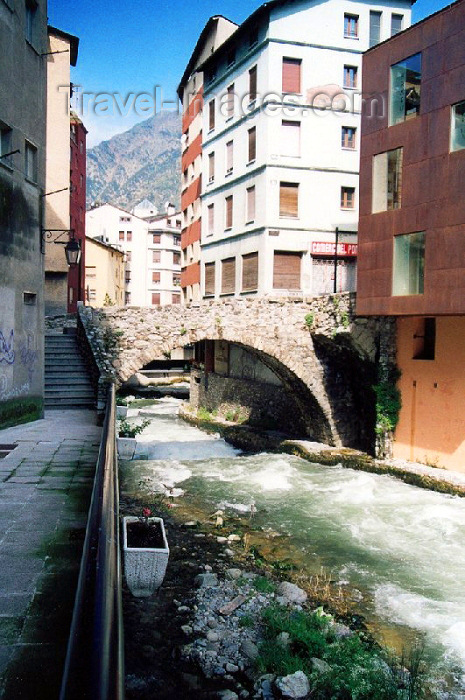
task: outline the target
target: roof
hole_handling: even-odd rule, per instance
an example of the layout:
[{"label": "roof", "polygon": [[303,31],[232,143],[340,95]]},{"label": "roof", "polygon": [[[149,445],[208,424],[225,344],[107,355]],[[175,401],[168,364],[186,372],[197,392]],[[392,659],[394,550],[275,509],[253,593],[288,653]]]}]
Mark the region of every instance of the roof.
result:
[{"label": "roof", "polygon": [[86,210],[86,214],[101,208],[105,206],[108,206],[120,211],[132,217],[140,220],[145,222],[146,221],[142,218],[121,207],[110,202],[102,202],[97,205],[90,208]]},{"label": "roof", "polygon": [[210,17],[204,27],[197,41],[188,63],[178,86],[177,91],[178,96],[181,100],[183,88],[188,81],[204,44],[208,35],[212,28],[217,23],[219,19],[223,19],[237,26],[240,26],[231,20],[222,15],[215,15]]},{"label": "roof", "polygon": [[75,67],[77,63],[79,43],[79,38],[71,34],[50,25],[49,24],[47,28],[49,34],[52,34],[68,41],[70,45],[70,64]]},{"label": "roof", "polygon": [[118,253],[124,256],[125,252],[121,250],[112,245],[103,242],[86,234],[85,238],[87,239],[85,240],[91,241],[97,245],[98,245],[106,249],[110,249],[112,253],[113,252]]}]

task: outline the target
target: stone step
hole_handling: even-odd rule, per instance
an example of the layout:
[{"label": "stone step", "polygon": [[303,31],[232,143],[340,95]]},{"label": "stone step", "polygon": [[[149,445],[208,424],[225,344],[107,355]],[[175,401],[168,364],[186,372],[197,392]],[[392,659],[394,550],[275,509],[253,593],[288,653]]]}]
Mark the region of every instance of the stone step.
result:
[{"label": "stone step", "polygon": [[46,385],[45,392],[45,396],[54,396],[58,395],[69,396],[94,396],[93,388],[89,385],[90,386],[74,386],[69,388],[65,386],[59,385],[47,387]]},{"label": "stone step", "polygon": [[49,410],[68,409],[73,409],[77,407],[84,408],[95,409],[95,401],[93,401],[82,399],[44,399],[44,405],[45,409]]},{"label": "stone step", "polygon": [[92,385],[88,377],[80,373],[59,374],[59,373],[54,374],[50,374],[46,372],[45,377],[45,382],[47,387],[51,387],[57,385],[78,385],[87,386],[91,387]]}]

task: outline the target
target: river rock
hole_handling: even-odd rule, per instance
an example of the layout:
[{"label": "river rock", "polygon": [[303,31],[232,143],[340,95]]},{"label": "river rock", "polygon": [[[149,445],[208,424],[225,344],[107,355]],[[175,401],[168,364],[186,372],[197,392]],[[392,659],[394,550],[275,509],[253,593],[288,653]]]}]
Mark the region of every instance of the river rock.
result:
[{"label": "river rock", "polygon": [[353,631],[347,626],[341,623],[333,622],[331,626],[331,630],[337,639],[340,639],[348,637],[353,636]]},{"label": "river rock", "polygon": [[247,658],[251,660],[255,660],[259,656],[259,652],[258,648],[256,644],[250,640],[247,639],[242,642],[240,649],[242,654]]},{"label": "river rock", "polygon": [[294,700],[298,700],[300,698],[304,698],[310,693],[310,685],[307,676],[302,671],[298,671],[293,674],[280,678],[276,681],[276,685],[284,698],[289,698]]},{"label": "river rock", "polygon": [[220,637],[218,633],[212,630],[209,630],[206,636],[208,641],[212,642],[216,642],[219,641]]},{"label": "river rock", "polygon": [[288,603],[303,604],[307,599],[307,593],[296,585],[290,582],[284,581],[279,584],[277,590],[278,595],[280,596]]},{"label": "river rock", "polygon": [[185,528],[195,528],[197,525],[197,521],[187,521],[189,522],[185,522],[184,525]]},{"label": "river rock", "polygon": [[319,674],[324,673],[331,671],[331,667],[328,663],[321,659],[317,658],[311,658],[312,670],[313,671],[319,673]]},{"label": "river rock", "polygon": [[235,534],[230,534],[227,539],[228,539],[229,542],[237,542],[241,541],[241,537],[239,535]]},{"label": "river rock", "polygon": [[240,569],[236,568],[230,568],[232,569],[227,569],[225,573],[227,578],[234,580],[240,579],[242,572]]},{"label": "river rock", "polygon": [[290,634],[286,632],[281,632],[276,638],[276,643],[282,647],[287,647],[290,643]]},{"label": "river rock", "polygon": [[226,690],[220,691],[218,694],[218,698],[221,700],[238,700],[239,696],[233,691],[232,691],[228,689]]},{"label": "river rock", "polygon": [[225,664],[225,668],[228,673],[236,673],[239,671],[239,667],[235,664],[228,662]]},{"label": "river rock", "polygon": [[218,585],[218,578],[217,574],[211,573],[203,573],[197,575],[194,580],[196,586],[200,588],[215,587]]},{"label": "river rock", "polygon": [[217,536],[216,540],[219,544],[223,544],[227,542],[227,537],[221,536]]}]

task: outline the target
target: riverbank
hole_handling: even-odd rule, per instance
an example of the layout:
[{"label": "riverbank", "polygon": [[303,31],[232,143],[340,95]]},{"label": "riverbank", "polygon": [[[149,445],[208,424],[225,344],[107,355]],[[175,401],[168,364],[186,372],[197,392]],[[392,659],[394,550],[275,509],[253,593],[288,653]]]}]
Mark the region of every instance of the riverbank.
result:
[{"label": "riverbank", "polygon": [[348,448],[338,448],[308,440],[297,440],[275,431],[267,431],[245,425],[226,421],[211,414],[207,416],[205,412],[201,413],[200,417],[185,404],[180,407],[179,415],[188,422],[208,432],[217,432],[232,445],[247,452],[258,452],[262,451],[292,454],[300,457],[312,463],[333,466],[340,465],[344,467],[384,475],[389,475],[401,480],[405,483],[444,494],[465,497],[465,475],[426,465],[396,459],[378,460],[366,453]]}]

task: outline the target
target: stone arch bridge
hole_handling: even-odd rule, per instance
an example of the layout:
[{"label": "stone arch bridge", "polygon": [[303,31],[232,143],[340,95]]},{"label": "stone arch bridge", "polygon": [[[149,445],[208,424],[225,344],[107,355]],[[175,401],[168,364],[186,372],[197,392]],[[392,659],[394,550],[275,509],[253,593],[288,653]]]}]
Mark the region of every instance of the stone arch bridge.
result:
[{"label": "stone arch bridge", "polygon": [[346,293],[297,300],[293,297],[228,299],[162,307],[112,307],[101,309],[79,308],[80,332],[86,335],[100,374],[100,386],[111,379],[120,384],[153,360],[178,348],[206,340],[220,340],[243,347],[256,356],[278,377],[292,402],[296,423],[307,438],[337,446],[346,446],[372,451],[374,446],[375,399],[372,387],[375,382],[379,362],[385,365],[390,361],[394,344],[394,324],[386,318],[355,318],[355,294]]}]

